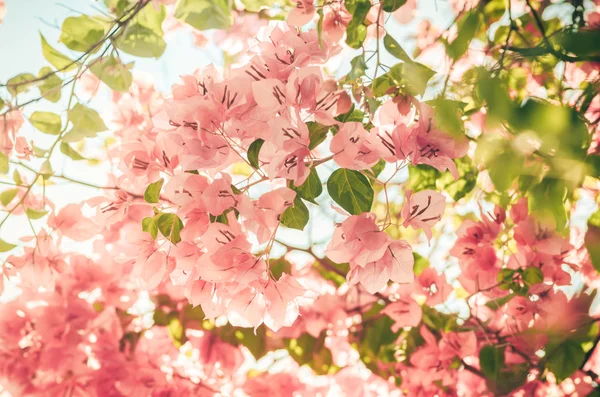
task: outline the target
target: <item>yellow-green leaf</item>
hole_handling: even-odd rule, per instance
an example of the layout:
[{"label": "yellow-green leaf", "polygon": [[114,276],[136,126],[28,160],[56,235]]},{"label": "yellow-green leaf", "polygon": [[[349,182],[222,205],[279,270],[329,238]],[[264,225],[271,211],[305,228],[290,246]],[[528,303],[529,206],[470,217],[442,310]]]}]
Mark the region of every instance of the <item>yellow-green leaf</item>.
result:
[{"label": "yellow-green leaf", "polygon": [[38,87],[41,96],[50,101],[55,103],[59,101],[61,97],[62,91],[62,81],[53,71],[50,67],[43,67],[38,74],[38,79],[43,79],[38,83]]},{"label": "yellow-green leaf", "polygon": [[153,4],[147,4],[136,16],[116,41],[117,48],[129,54],[141,57],[153,57],[157,58],[161,56],[166,48],[166,44],[163,38],[162,24],[166,17],[166,9],[162,4],[159,8],[155,8]]},{"label": "yellow-green leaf", "polygon": [[17,193],[18,193],[19,189],[15,188],[14,188],[3,191],[0,195],[0,203],[2,203],[2,205],[6,206],[13,200]]},{"label": "yellow-green leaf", "polygon": [[30,220],[31,219],[34,220],[39,219],[46,215],[48,212],[49,211],[41,210],[43,211],[34,210],[30,208],[26,208],[26,214]]},{"label": "yellow-green leaf", "polygon": [[74,161],[85,160],[86,158],[84,157],[67,143],[65,142],[61,142],[60,147],[60,151]]},{"label": "yellow-green leaf", "polygon": [[64,136],[63,141],[70,143],[79,141],[84,138],[91,137],[95,137],[99,131],[100,132],[107,130],[107,128],[104,122],[99,115],[97,111],[80,104],[76,104],[68,113],[69,120],[73,124],[73,128]]},{"label": "yellow-green leaf", "polygon": [[96,60],[90,68],[91,72],[95,75],[110,88],[115,91],[123,92],[127,92],[132,82],[132,75],[127,66],[112,56],[108,57],[104,57]]},{"label": "yellow-green leaf", "polygon": [[6,154],[0,152],[0,174],[4,174],[8,173],[9,169],[9,161],[7,156],[6,155]]},{"label": "yellow-green leaf", "polygon": [[161,189],[164,183],[164,179],[162,178],[157,181],[153,183],[150,184],[146,189],[144,194],[144,198],[146,202],[151,203],[157,203],[159,202],[160,194]]},{"label": "yellow-green leaf", "polygon": [[68,71],[72,70],[76,67],[76,63],[68,57],[51,47],[42,34],[40,32],[40,36],[42,43],[42,52],[46,60],[53,66],[58,70],[63,71]]},{"label": "yellow-green leaf", "polygon": [[0,252],[7,252],[11,250],[16,247],[16,245],[8,243],[5,241],[1,239],[0,240]]},{"label": "yellow-green leaf", "polygon": [[69,48],[75,51],[84,52],[90,51],[101,42],[104,37],[107,25],[101,20],[84,15],[74,17],[70,17],[66,18],[62,25],[61,34],[59,40]]},{"label": "yellow-green leaf", "polygon": [[199,30],[218,29],[228,29],[233,23],[227,0],[180,0],[175,11],[175,17],[189,24]]},{"label": "yellow-green leaf", "polygon": [[32,81],[37,79],[33,74],[29,73],[22,73],[8,80],[6,85],[8,90],[13,97],[23,92],[26,92],[36,83]]},{"label": "yellow-green leaf", "polygon": [[56,135],[60,134],[61,128],[61,119],[59,115],[51,112],[41,111],[34,111],[29,118],[32,125],[38,130],[47,134]]}]

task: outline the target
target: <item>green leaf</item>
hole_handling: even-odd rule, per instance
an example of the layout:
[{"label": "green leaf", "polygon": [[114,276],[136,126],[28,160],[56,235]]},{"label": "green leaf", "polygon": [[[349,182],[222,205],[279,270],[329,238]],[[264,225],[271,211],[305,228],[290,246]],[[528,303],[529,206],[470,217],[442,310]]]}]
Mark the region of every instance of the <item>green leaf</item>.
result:
[{"label": "green leaf", "polygon": [[45,161],[41,164],[40,171],[39,171],[42,176],[45,180],[49,179],[54,173],[49,159]]},{"label": "green leaf", "polygon": [[255,331],[251,328],[232,327],[231,325],[227,324],[227,325],[215,328],[213,332],[218,335],[222,340],[235,346],[243,345],[250,351],[256,360],[259,359],[268,353],[267,338],[265,326],[261,326]]},{"label": "green leaf", "polygon": [[22,185],[23,183],[21,176],[17,169],[15,169],[13,173],[13,178],[14,182],[18,185]]},{"label": "green leaf", "polygon": [[136,16],[129,24],[123,33],[116,41],[117,48],[129,54],[140,57],[150,57],[159,58],[164,52],[166,48],[166,43],[163,38],[162,24],[166,17],[166,10],[164,6],[156,7],[152,4],[147,4]]},{"label": "green leaf", "polygon": [[66,18],[62,25],[61,34],[59,40],[69,48],[75,51],[82,52],[88,52],[104,39],[106,24],[99,20],[85,15],[74,17],[70,17]]},{"label": "green leaf", "polygon": [[309,145],[309,149],[312,150],[324,141],[327,137],[330,127],[318,123],[316,122],[310,121],[306,123],[309,130],[309,138],[310,142]]},{"label": "green leaf", "polygon": [[488,345],[483,347],[480,351],[479,355],[480,365],[482,373],[488,378],[495,381],[498,377],[505,364],[504,357],[504,347],[501,348],[493,346]]},{"label": "green leaf", "polygon": [[478,70],[477,77],[477,81],[475,89],[475,95],[483,101],[487,106],[486,121],[486,125],[491,126],[497,125],[511,118],[514,110],[514,106],[509,95],[507,86],[500,78],[494,77],[486,70]]},{"label": "green leaf", "polygon": [[169,315],[164,310],[160,309],[156,309],[153,315],[153,317],[154,325],[159,326],[165,326],[169,325],[170,321]]},{"label": "green leaf", "polygon": [[106,57],[100,58],[94,61],[89,70],[110,88],[115,91],[122,92],[127,92],[132,82],[132,75],[127,66],[122,63],[111,55],[110,57]]},{"label": "green leaf", "polygon": [[60,133],[62,124],[61,119],[59,115],[51,112],[41,111],[34,111],[29,118],[29,120],[34,127],[40,131],[52,135],[57,135]]},{"label": "green leaf", "polygon": [[363,22],[369,11],[371,6],[370,0],[353,0],[346,2],[346,7],[352,15],[352,19],[348,24],[346,28],[347,37],[346,38],[346,43],[352,48],[359,49],[362,45],[362,44],[366,38],[367,29]]},{"label": "green leaf", "polygon": [[408,184],[413,191],[417,192],[423,190],[432,189],[436,189],[436,181],[440,178],[442,174],[436,169],[432,167],[425,165],[419,165],[413,166],[409,165],[408,168],[409,175]]},{"label": "green leaf", "polygon": [[402,331],[392,332],[391,329],[395,321],[386,315],[383,315],[373,322],[366,330],[364,338],[369,350],[376,356],[378,356],[382,348],[386,345],[393,343],[397,340],[398,334]]},{"label": "green leaf", "polygon": [[539,268],[531,267],[524,270],[523,275],[523,279],[527,284],[532,285],[542,283],[544,280],[544,276],[542,272]]},{"label": "green leaf", "polygon": [[235,331],[235,336],[239,343],[247,348],[257,360],[264,356],[268,351],[266,329],[264,326],[257,328],[256,335],[252,328],[237,328]]},{"label": "green leaf", "polygon": [[157,218],[156,216],[154,217],[147,217],[142,220],[142,230],[146,232],[150,233],[154,240],[155,239],[156,239],[158,235],[158,225]]},{"label": "green leaf", "polygon": [[20,190],[16,188],[12,188],[14,189],[10,189],[3,191],[0,195],[0,202],[3,206],[7,206],[14,198],[18,192]]},{"label": "green leaf", "polygon": [[456,164],[459,177],[456,181],[450,172],[445,172],[435,181],[435,185],[438,190],[443,190],[455,201],[457,201],[464,197],[475,188],[478,176],[478,172],[470,157],[465,156],[462,158],[454,159],[454,163]]},{"label": "green leaf", "polygon": [[430,263],[428,259],[419,254],[415,252],[413,252],[414,261],[413,270],[416,276],[420,276],[425,269],[430,267]]},{"label": "green leaf", "polygon": [[232,24],[232,19],[227,0],[180,0],[175,11],[175,17],[189,24],[198,30],[219,29],[228,29]]},{"label": "green leaf", "polygon": [[36,80],[36,78],[33,74],[29,73],[22,73],[8,80],[6,84],[8,90],[11,95],[14,96],[27,91],[35,84],[32,80]]},{"label": "green leaf", "polygon": [[558,345],[554,351],[549,353],[546,367],[553,373],[557,379],[558,384],[570,376],[582,365],[585,358],[585,353],[579,343],[568,339]]},{"label": "green leaf", "polygon": [[302,334],[299,338],[285,339],[284,340],[285,347],[290,355],[300,366],[307,365],[311,367],[316,374],[321,375],[326,375],[333,364],[331,352],[325,347],[324,343],[326,335],[325,331],[323,331],[318,339],[307,333]]},{"label": "green leaf", "polygon": [[512,293],[505,296],[491,300],[487,302],[486,302],[485,306],[493,310],[497,310],[499,309],[511,300],[515,295],[516,294]]},{"label": "green leaf", "polygon": [[361,54],[352,59],[350,63],[351,65],[351,69],[347,77],[352,80],[355,80],[362,76],[364,76],[367,68],[367,64],[366,63],[363,55]]},{"label": "green leaf", "polygon": [[107,130],[107,128],[97,111],[89,108],[81,104],[76,104],[73,108],[68,111],[68,115],[69,121],[73,124],[73,128],[63,137],[63,141],[70,143],[79,141],[84,138],[89,137],[95,137],[100,132]]},{"label": "green leaf", "polygon": [[496,380],[490,380],[486,383],[488,387],[495,395],[502,396],[510,395],[510,393],[524,385],[527,380],[527,377],[530,371],[528,364],[524,363],[522,364],[514,364],[509,367],[502,370]]},{"label": "green leaf", "polygon": [[58,70],[65,72],[72,70],[78,65],[68,57],[64,55],[50,46],[42,34],[40,32],[40,36],[42,43],[42,52],[45,59],[53,66]]},{"label": "green leaf", "polygon": [[174,244],[181,242],[180,232],[184,227],[183,223],[180,218],[176,215],[172,213],[162,213],[158,218],[157,222],[158,228],[163,236],[169,240]]},{"label": "green leaf", "polygon": [[111,12],[117,16],[121,16],[124,11],[128,8],[129,4],[129,0],[104,0],[104,4],[109,10]]},{"label": "green leaf", "polygon": [[65,142],[61,142],[60,145],[60,151],[64,154],[71,159],[75,161],[86,160],[86,158],[84,157],[67,143]]},{"label": "green leaf", "polygon": [[424,65],[420,63],[416,62],[411,62],[403,64],[403,69],[404,79],[407,85],[415,90],[418,95],[422,95],[425,93],[427,85],[429,81],[436,73],[436,72]]},{"label": "green leaf", "polygon": [[456,330],[458,326],[456,316],[440,312],[426,305],[422,305],[423,317],[423,323],[432,329],[446,332]]},{"label": "green leaf", "polygon": [[451,100],[441,97],[439,97],[431,101],[426,102],[435,108],[435,121],[437,128],[451,136],[461,139],[464,139],[464,131],[463,110],[465,103],[458,101]]},{"label": "green leaf", "polygon": [[457,36],[451,43],[447,43],[446,47],[446,51],[449,57],[456,60],[463,56],[468,48],[470,43],[479,29],[480,21],[480,15],[478,10],[474,9],[465,14],[458,22]]},{"label": "green leaf", "polygon": [[62,81],[56,74],[55,75],[50,67],[43,67],[38,74],[38,79],[44,79],[38,83],[38,87],[41,96],[50,101],[54,103],[58,102],[60,100],[62,93]]},{"label": "green leaf", "polygon": [[368,179],[358,171],[350,170],[341,168],[335,171],[331,175],[327,183],[327,189],[333,200],[352,215],[359,215],[365,212],[370,212],[374,197],[374,192]]},{"label": "green leaf", "polygon": [[0,252],[7,252],[11,250],[17,246],[18,245],[11,244],[1,239],[0,240]]},{"label": "green leaf", "polygon": [[257,12],[261,11],[261,9],[265,8],[269,8],[273,6],[274,1],[272,0],[241,0],[241,2],[244,6],[247,11],[253,12]]},{"label": "green leaf", "polygon": [[405,4],[407,0],[383,0],[382,2],[384,11],[390,13],[395,11],[401,7]]},{"label": "green leaf", "polygon": [[271,273],[275,279],[279,280],[284,273],[289,274],[291,273],[292,266],[290,262],[289,262],[283,257],[276,259],[269,259],[269,266]]},{"label": "green leaf", "polygon": [[45,150],[38,147],[34,145],[33,147],[34,155],[37,157],[45,157],[48,152],[48,150]]},{"label": "green leaf", "polygon": [[562,47],[565,53],[571,53],[578,57],[599,56],[600,54],[597,43],[600,42],[600,32],[595,29],[581,29],[579,30],[565,30],[554,35],[553,34],[552,40]]},{"label": "green leaf", "polygon": [[323,27],[324,15],[323,10],[324,9],[320,8],[317,11],[317,16],[318,14],[319,18],[317,22],[317,31],[319,46],[322,50],[322,39]]},{"label": "green leaf", "polygon": [[523,156],[508,148],[508,149],[491,160],[485,163],[487,169],[491,180],[498,191],[502,192],[506,191],[510,188],[514,181],[521,173],[524,162]]},{"label": "green leaf", "polygon": [[309,211],[308,209],[300,197],[296,197],[293,206],[287,208],[283,213],[281,219],[281,224],[286,227],[296,229],[302,231],[307,224],[309,220]]},{"label": "green leaf", "polygon": [[1,152],[0,153],[0,174],[7,174],[9,170],[9,161],[7,155]]},{"label": "green leaf", "polygon": [[29,208],[26,208],[25,213],[26,211],[26,214],[29,219],[36,220],[41,218],[45,216],[45,215],[49,212],[44,210],[40,211]]},{"label": "green leaf", "polygon": [[575,110],[567,106],[559,106],[537,98],[529,98],[522,106],[512,113],[511,124],[516,132],[534,132],[541,141],[541,147],[537,150],[555,157],[558,153],[568,157],[577,157],[583,160],[589,146],[589,134],[584,121]]},{"label": "green leaf", "polygon": [[[190,304],[184,305],[182,320],[183,325],[187,329],[203,329],[203,321],[207,318],[200,305],[195,307]],[[169,296],[169,303],[176,307],[178,306],[177,302],[173,302]]]},{"label": "green leaf", "polygon": [[150,184],[146,189],[144,195],[144,200],[149,203],[157,203],[159,202],[160,194],[162,187],[164,183],[164,179],[160,178],[159,180],[155,182]]},{"label": "green leaf", "polygon": [[[347,112],[339,115],[335,117],[335,121],[336,120],[342,123],[350,122],[355,121],[359,122],[363,122],[364,117],[364,113],[360,109],[356,109],[355,105],[353,103],[351,109]],[[335,131],[334,136],[335,134],[337,131]]]},{"label": "green leaf", "polygon": [[0,99],[0,110],[2,110],[5,106],[5,102],[1,97]]},{"label": "green leaf", "polygon": [[376,178],[385,168],[386,164],[385,160],[381,159],[380,159],[377,164],[374,165],[371,169],[372,172],[374,177]]},{"label": "green leaf", "polygon": [[256,169],[260,169],[259,157],[259,153],[261,148],[265,141],[260,138],[251,143],[251,144],[248,149],[247,154],[248,160],[251,165]]},{"label": "green leaf", "polygon": [[[350,268],[348,263],[338,264],[332,261],[325,257],[320,261],[314,261],[313,266],[325,280],[333,282],[338,288],[346,282],[346,278],[340,274],[346,274],[349,272]],[[332,271],[328,268],[331,267],[337,269],[337,271]],[[325,262],[329,265],[326,267],[321,262]]]},{"label": "green leaf", "polygon": [[[383,40],[384,46],[389,53],[395,57],[401,60],[409,63],[413,61],[411,58],[394,38],[388,34],[386,34]],[[385,5],[384,8],[385,10]]]},{"label": "green leaf", "polygon": [[168,332],[176,348],[181,347],[187,340],[185,333],[185,330],[178,317],[176,312],[172,312],[169,316],[170,317],[168,325]]},{"label": "green leaf", "polygon": [[585,236],[585,245],[589,253],[592,264],[598,273],[600,270],[600,210],[598,210],[589,218],[588,223],[588,229]]},{"label": "green leaf", "polygon": [[553,223],[556,228],[559,232],[565,228],[567,220],[567,212],[565,206],[565,202],[567,191],[564,182],[556,179],[546,178],[539,184],[530,189],[527,195],[528,197],[529,211],[535,214],[540,221]]},{"label": "green leaf", "polygon": [[[393,82],[388,73],[380,76],[375,79],[372,84],[371,88],[372,92],[375,97],[380,97],[386,94],[392,88],[392,85],[396,86],[400,86],[400,83]],[[403,66],[401,63],[393,67],[399,67]]]},{"label": "green leaf", "polygon": [[301,186],[297,187],[292,183],[290,183],[290,188],[297,192],[298,196],[312,203],[316,204],[315,199],[319,197],[323,190],[321,181],[316,169],[311,167],[310,173],[307,179]]}]

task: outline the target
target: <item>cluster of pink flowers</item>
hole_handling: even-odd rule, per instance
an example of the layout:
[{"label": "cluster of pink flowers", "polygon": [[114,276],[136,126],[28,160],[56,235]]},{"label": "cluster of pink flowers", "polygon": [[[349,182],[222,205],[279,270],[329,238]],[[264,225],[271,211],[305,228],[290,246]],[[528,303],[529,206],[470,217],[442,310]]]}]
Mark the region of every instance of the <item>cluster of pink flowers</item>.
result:
[{"label": "cluster of pink flowers", "polygon": [[[15,282],[22,294],[0,306],[0,393],[39,396],[267,396],[461,396],[504,395],[503,383],[515,383],[509,392],[516,396],[587,395],[598,378],[600,355],[596,318],[591,315],[594,294],[572,293],[573,273],[581,272],[590,286],[599,279],[578,230],[572,228],[571,241],[530,212],[525,191],[519,199],[507,195],[505,208],[497,204],[479,217],[463,216],[450,255],[448,272],[432,259],[416,255],[408,241],[408,228],[424,232],[423,242],[431,244],[434,229],[446,211],[448,196],[429,188],[398,188],[395,177],[402,169],[427,170],[462,183],[456,160],[473,151],[465,134],[449,134],[436,116],[436,102],[423,103],[402,87],[394,87],[375,99],[363,80],[361,93],[328,76],[325,65],[343,50],[342,41],[352,17],[344,1],[298,0],[285,23],[267,25],[258,15],[238,10],[230,32],[215,32],[215,40],[245,62],[221,73],[212,65],[182,77],[165,99],[145,76],[137,74],[128,92],[111,94],[114,105],[110,126],[118,142],[109,149],[109,160],[118,172],[101,196],[58,209],[16,170],[11,194],[2,197],[2,206],[13,214],[49,212],[45,226],[35,236],[21,238],[30,245],[9,256],[0,268],[0,297],[5,279]],[[381,188],[386,200],[348,214],[334,204],[335,217],[341,215],[322,257],[315,250],[286,244],[281,237],[287,214],[306,208],[306,190],[323,191],[317,168],[325,164],[366,180],[373,195]],[[0,120],[0,155],[28,160],[35,147],[17,134],[24,121],[19,110],[10,108]],[[585,360],[563,380],[548,363],[555,345],[574,341]],[[383,1],[372,4],[361,22],[369,37],[384,34]],[[566,69],[562,79],[577,87],[598,76],[597,64],[587,63],[582,68]],[[283,347],[290,355],[259,376],[248,371],[256,359]],[[420,50],[442,45],[436,29],[424,22],[418,39]],[[409,23],[417,14],[417,0],[409,0],[392,14],[399,23]],[[449,78],[462,77],[477,55],[469,54],[454,61]],[[81,80],[85,92],[94,95],[101,81],[89,72]],[[70,240],[91,245],[88,256],[63,249]],[[478,2],[454,0],[449,5],[460,14],[476,8]],[[484,130],[485,107],[467,121],[476,129]],[[588,122],[598,121],[598,96],[584,112]],[[154,7],[169,6],[172,13],[175,0],[152,0]],[[273,259],[274,247],[288,249],[285,257]],[[312,371],[299,371],[302,360],[311,363]],[[528,95],[544,85],[530,81]],[[394,173],[384,182],[377,168]],[[530,20],[528,29],[539,39],[541,34]],[[172,28],[188,25],[171,17]],[[318,29],[302,28],[318,18]],[[590,25],[597,26],[598,14],[592,13]],[[494,363],[484,362],[491,348]],[[197,44],[207,38],[195,31]],[[0,23],[5,3],[0,0]],[[585,354],[584,344],[595,343]]]}]

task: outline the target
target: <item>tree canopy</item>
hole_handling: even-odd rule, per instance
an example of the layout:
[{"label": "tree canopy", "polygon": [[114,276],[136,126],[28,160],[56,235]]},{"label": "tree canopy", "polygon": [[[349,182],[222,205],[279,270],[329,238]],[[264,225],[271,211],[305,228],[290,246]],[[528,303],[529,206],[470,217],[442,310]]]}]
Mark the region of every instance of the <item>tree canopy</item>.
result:
[{"label": "tree canopy", "polygon": [[[600,394],[600,307],[596,295],[600,280],[600,2],[587,0],[451,0],[447,3],[425,0],[97,0],[90,15],[71,10],[61,23],[57,41],[40,32],[40,46],[19,51],[41,51],[46,66],[0,80],[0,396],[253,396],[596,396]],[[159,89],[159,76],[139,71],[140,62],[179,62],[190,51],[173,36],[184,37],[199,51],[218,52],[218,60],[202,67],[193,64],[170,90]],[[13,1],[0,0],[0,23],[10,21]],[[177,60],[168,57],[170,47],[178,52]]]}]

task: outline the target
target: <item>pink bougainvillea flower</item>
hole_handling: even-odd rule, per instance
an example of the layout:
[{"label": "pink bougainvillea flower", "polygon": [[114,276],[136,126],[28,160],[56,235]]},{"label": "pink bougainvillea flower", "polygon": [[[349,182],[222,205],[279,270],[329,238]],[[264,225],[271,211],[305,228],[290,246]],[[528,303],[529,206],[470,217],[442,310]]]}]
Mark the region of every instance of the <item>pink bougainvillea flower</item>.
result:
[{"label": "pink bougainvillea flower", "polygon": [[418,278],[418,282],[415,285],[415,293],[425,295],[427,300],[426,301],[428,305],[432,306],[443,303],[452,291],[452,287],[448,284],[444,275],[442,274],[438,274],[437,271],[431,268],[426,268]]},{"label": "pink bougainvillea flower", "polygon": [[329,258],[338,263],[351,262],[363,266],[367,263],[380,259],[385,253],[389,244],[390,239],[388,235],[381,231],[375,222],[376,218],[375,214],[371,213],[364,213],[364,214],[352,216],[347,219],[339,226],[335,229],[331,242],[326,250],[326,254]]},{"label": "pink bougainvillea flower", "polygon": [[373,294],[378,292],[386,286],[389,280],[400,284],[411,283],[414,279],[414,274],[413,270],[414,260],[411,247],[406,241],[399,240],[392,242],[388,245],[383,257],[377,260],[370,262],[363,266],[351,266],[351,270],[347,276],[347,280],[350,285],[360,283],[369,292]]},{"label": "pink bougainvillea flower", "polygon": [[392,332],[398,332],[399,329],[405,327],[416,327],[421,322],[422,316],[422,309],[418,304],[411,296],[412,288],[408,285],[402,285],[400,289],[397,291],[399,298],[395,301],[387,305],[382,311],[382,313],[386,314],[395,322],[392,328]]},{"label": "pink bougainvillea flower", "polygon": [[286,187],[283,187],[264,194],[260,197],[258,201],[247,200],[247,196],[241,196],[241,201],[237,208],[242,216],[245,218],[243,222],[244,226],[249,232],[253,232],[256,236],[259,243],[265,243],[270,239],[279,224],[282,213],[289,207],[293,205],[296,192]]},{"label": "pink bougainvillea flower", "polygon": [[19,158],[26,160],[30,160],[30,158],[34,153],[33,144],[33,140],[30,145],[24,137],[18,136],[15,141],[15,146],[14,148]]},{"label": "pink bougainvillea flower", "polygon": [[125,191],[121,189],[108,192],[106,192],[106,196],[101,197],[97,197],[87,200],[87,204],[91,207],[96,209],[95,221],[101,225],[105,225],[110,226],[110,225],[123,220],[132,202],[132,197]]},{"label": "pink bougainvillea flower", "polygon": [[417,124],[409,126],[400,123],[391,135],[391,139],[387,138],[380,134],[380,138],[387,149],[399,160],[410,160],[412,164],[424,164],[429,165],[441,171],[449,170],[456,180],[459,176],[455,163],[452,159],[462,157],[466,154],[468,147],[467,137],[451,135],[437,128],[434,118],[434,111],[429,105],[419,104],[419,120]]},{"label": "pink bougainvillea flower", "polygon": [[282,150],[274,154],[269,164],[265,167],[270,178],[284,178],[293,181],[295,186],[301,186],[306,180],[310,173],[310,169],[305,162],[305,159],[310,156],[310,150],[305,147],[301,147],[290,153],[288,153]]},{"label": "pink bougainvillea flower", "polygon": [[385,232],[381,231],[375,222],[375,213],[365,213],[360,215],[352,216],[336,227],[331,241],[326,250],[326,255],[332,260],[339,263],[350,262],[350,271],[346,277],[350,285],[361,283],[369,292],[374,293],[382,289],[389,280],[399,283],[411,283],[414,279],[413,267],[414,261],[411,247],[406,241],[400,240],[393,241]]},{"label": "pink bougainvillea flower", "polygon": [[219,216],[226,210],[237,205],[239,200],[232,190],[231,177],[227,174],[223,174],[222,178],[216,179],[203,191],[202,198],[205,207],[210,214],[214,216]]},{"label": "pink bougainvillea flower", "polygon": [[77,241],[84,241],[94,237],[97,233],[97,226],[91,219],[84,217],[81,211],[80,205],[76,204],[69,204],[62,209],[61,209],[57,215],[51,214],[48,220],[48,226],[53,228],[59,230],[62,235]]},{"label": "pink bougainvillea flower", "polygon": [[23,124],[23,116],[19,110],[12,110],[3,114],[0,118],[0,152],[5,154],[9,154],[13,147],[15,142],[17,132]]},{"label": "pink bougainvillea flower", "polygon": [[272,280],[266,285],[264,294],[266,303],[266,311],[264,321],[266,326],[275,331],[279,330],[282,326],[291,326],[299,315],[299,308],[301,304],[306,305],[313,302],[316,296],[300,284],[294,277],[284,274],[280,279],[275,282]]},{"label": "pink bougainvillea flower", "polygon": [[371,134],[364,129],[362,123],[356,122],[344,123],[332,140],[330,146],[330,150],[334,155],[334,160],[340,167],[357,170],[362,170],[370,168],[378,162],[381,156],[374,143],[374,139]]},{"label": "pink bougainvillea flower", "polygon": [[290,25],[299,27],[304,25],[311,21],[315,14],[314,0],[296,0],[296,7],[291,10],[288,15],[287,21]]},{"label": "pink bougainvillea flower", "polygon": [[323,9],[324,13],[322,25],[323,33],[328,35],[332,40],[336,42],[342,39],[342,38],[346,32],[346,27],[352,18],[352,15],[348,13],[344,6],[340,3],[327,4]]},{"label": "pink bougainvillea flower", "polygon": [[440,220],[445,210],[446,200],[442,194],[431,190],[425,190],[414,194],[410,191],[406,191],[406,201],[402,209],[401,215],[404,220],[403,224],[405,227],[410,226],[414,229],[423,229],[429,241],[431,240],[432,236],[431,228]]},{"label": "pink bougainvillea flower", "polygon": [[445,333],[439,343],[440,357],[441,360],[449,360],[457,357],[462,359],[466,357],[477,355],[477,337],[474,331],[469,331],[467,332],[453,332]]}]

